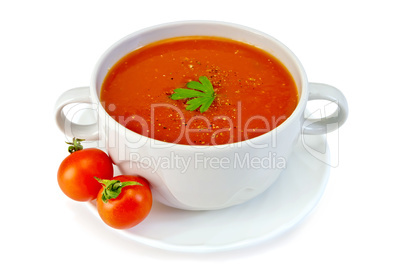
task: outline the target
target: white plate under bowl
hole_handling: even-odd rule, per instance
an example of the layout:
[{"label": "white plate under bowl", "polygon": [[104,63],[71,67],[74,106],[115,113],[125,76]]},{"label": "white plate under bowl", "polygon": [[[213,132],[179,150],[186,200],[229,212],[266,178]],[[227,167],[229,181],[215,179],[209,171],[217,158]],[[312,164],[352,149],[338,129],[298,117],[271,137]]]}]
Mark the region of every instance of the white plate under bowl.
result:
[{"label": "white plate under bowl", "polygon": [[[325,189],[329,176],[329,151],[325,138],[321,136],[304,136],[297,144],[291,157],[287,162],[287,167],[276,182],[267,191],[255,198],[243,204],[215,211],[190,211],[177,209],[166,206],[158,202],[154,202],[151,212],[145,220],[133,228],[126,230],[114,230],[118,233],[134,241],[158,248],[167,250],[187,252],[210,252],[228,250],[244,247],[263,242],[282,234],[292,228],[310,213],[317,204]],[[87,207],[98,216],[94,202],[89,202]],[[104,228],[109,228],[106,224]]]}]

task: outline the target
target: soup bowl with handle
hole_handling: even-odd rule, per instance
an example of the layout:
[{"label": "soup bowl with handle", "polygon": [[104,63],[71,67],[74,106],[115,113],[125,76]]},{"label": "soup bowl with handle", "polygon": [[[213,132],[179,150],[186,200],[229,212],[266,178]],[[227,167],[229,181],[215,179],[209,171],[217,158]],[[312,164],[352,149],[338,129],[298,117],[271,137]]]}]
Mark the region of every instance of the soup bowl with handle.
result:
[{"label": "soup bowl with handle", "polygon": [[[122,174],[142,176],[150,182],[153,195],[156,200],[171,207],[189,210],[215,210],[243,203],[259,195],[269,188],[286,168],[293,149],[300,135],[320,135],[337,129],[346,121],[348,110],[347,102],[343,94],[336,88],[325,84],[309,83],[305,71],[296,56],[284,45],[268,34],[243,26],[225,22],[207,21],[184,21],[159,25],[135,32],[125,37],[114,44],[101,56],[93,71],[89,87],[73,88],[63,93],[56,102],[55,109],[56,123],[66,136],[98,141],[101,147],[105,147],[112,160]],[[283,123],[266,133],[254,138],[228,144],[204,146],[169,143],[146,137],[130,130],[109,114],[100,101],[100,95],[102,84],[110,68],[120,59],[134,50],[156,41],[183,36],[211,36],[227,38],[250,44],[264,50],[278,59],[288,70],[296,83],[299,99],[295,110]],[[328,100],[337,104],[337,110],[330,116],[313,120],[305,117],[307,101],[317,99]],[[96,123],[87,125],[74,122],[66,111],[66,105],[88,103],[96,113]]]}]

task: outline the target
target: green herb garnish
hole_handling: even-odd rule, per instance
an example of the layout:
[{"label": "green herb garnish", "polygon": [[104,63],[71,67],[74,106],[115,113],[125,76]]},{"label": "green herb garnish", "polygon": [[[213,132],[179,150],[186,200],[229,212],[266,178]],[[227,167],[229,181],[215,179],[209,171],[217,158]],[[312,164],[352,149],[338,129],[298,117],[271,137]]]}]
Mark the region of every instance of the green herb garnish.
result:
[{"label": "green herb garnish", "polygon": [[194,111],[200,106],[200,112],[203,113],[210,107],[216,96],[212,84],[206,76],[201,76],[199,79],[200,82],[194,81],[190,82],[186,85],[188,89],[182,88],[178,88],[174,90],[175,93],[171,95],[171,99],[176,100],[191,98],[193,99],[187,101],[187,105],[186,110]]}]

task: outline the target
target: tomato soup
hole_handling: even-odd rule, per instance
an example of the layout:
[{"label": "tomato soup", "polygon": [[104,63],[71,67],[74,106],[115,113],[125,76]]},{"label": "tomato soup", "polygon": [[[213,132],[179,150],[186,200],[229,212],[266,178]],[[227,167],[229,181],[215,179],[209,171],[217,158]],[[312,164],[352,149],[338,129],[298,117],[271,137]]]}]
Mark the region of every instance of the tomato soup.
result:
[{"label": "tomato soup", "polygon": [[[196,37],[192,36],[169,39],[150,44],[131,52],[116,63],[109,71],[102,86],[100,100],[105,109],[115,120],[129,129],[142,135],[162,141],[190,145],[212,145],[233,143],[250,139],[266,133],[280,125],[292,114],[298,103],[298,95],[296,85],[291,75],[284,65],[267,52],[253,46],[233,40],[211,37]],[[186,88],[189,81],[198,81],[204,75],[212,84],[215,98],[207,110],[201,113],[200,108],[191,111],[186,109],[189,99],[173,100],[172,96],[177,88]]]}]

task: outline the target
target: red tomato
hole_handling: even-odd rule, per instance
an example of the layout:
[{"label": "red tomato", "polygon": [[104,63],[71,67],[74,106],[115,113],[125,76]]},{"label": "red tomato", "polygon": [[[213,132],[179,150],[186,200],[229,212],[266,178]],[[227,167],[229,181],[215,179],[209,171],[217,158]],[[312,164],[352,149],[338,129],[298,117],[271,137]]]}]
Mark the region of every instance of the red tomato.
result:
[{"label": "red tomato", "polygon": [[89,148],[87,149],[77,150],[63,160],[59,168],[57,176],[59,185],[62,191],[69,197],[77,201],[89,201],[95,199],[99,191],[103,187],[94,178],[95,176],[100,178],[109,179],[113,177],[113,167],[112,162],[108,155],[101,150],[94,148]]},{"label": "red tomato", "polygon": [[123,175],[112,178],[114,180],[123,182],[134,181],[143,185],[129,185],[121,188],[121,193],[115,198],[109,199],[106,204],[102,199],[103,189],[99,192],[97,199],[97,206],[98,212],[102,220],[108,225],[117,229],[127,229],[133,227],[143,221],[148,215],[152,206],[152,194],[148,182],[143,178],[136,176]]}]

